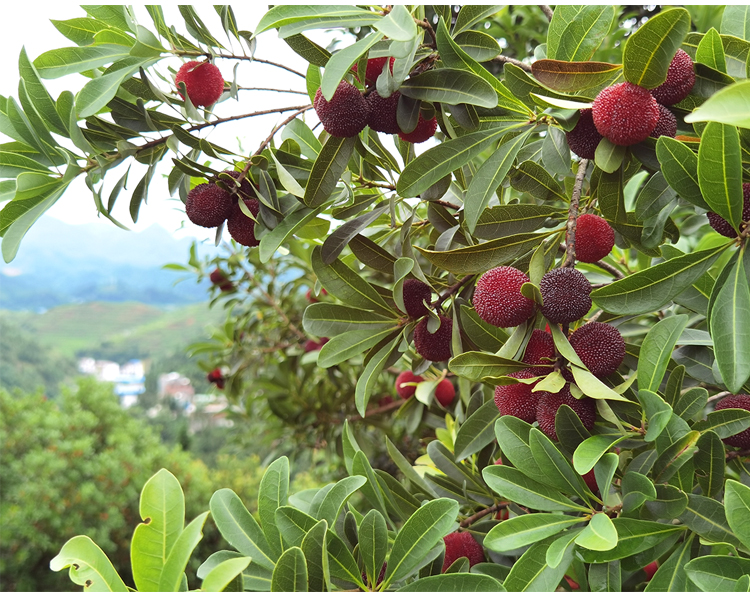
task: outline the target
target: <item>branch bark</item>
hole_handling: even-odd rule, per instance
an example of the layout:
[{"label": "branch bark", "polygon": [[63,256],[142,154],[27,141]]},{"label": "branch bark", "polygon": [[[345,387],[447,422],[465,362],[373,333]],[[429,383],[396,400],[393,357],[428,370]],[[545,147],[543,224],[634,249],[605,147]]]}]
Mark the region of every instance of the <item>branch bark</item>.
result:
[{"label": "branch bark", "polygon": [[580,161],[570,202],[566,233],[566,256],[562,267],[573,267],[575,264],[575,235],[578,213],[578,209],[582,188],[584,178],[589,161],[585,158]]}]

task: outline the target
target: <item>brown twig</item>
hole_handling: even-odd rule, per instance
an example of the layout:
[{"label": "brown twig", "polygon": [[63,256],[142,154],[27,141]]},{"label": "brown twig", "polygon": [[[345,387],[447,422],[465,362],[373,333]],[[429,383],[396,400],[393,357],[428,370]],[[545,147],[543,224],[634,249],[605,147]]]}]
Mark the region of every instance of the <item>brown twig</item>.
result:
[{"label": "brown twig", "polygon": [[474,275],[467,275],[461,280],[447,289],[439,298],[437,302],[433,306],[433,308],[437,308],[446,300],[452,295],[456,293],[463,286],[474,278]]},{"label": "brown twig", "polygon": [[726,460],[730,460],[741,457],[745,457],[750,456],[750,449],[745,449],[738,451],[731,451],[726,454]]},{"label": "brown twig", "polygon": [[539,7],[542,11],[549,21],[551,21],[553,17],[553,11],[550,6],[546,5],[538,5]]},{"label": "brown twig", "polygon": [[464,528],[468,527],[478,520],[489,514],[491,514],[507,507],[512,503],[508,502],[500,502],[502,503],[497,503],[487,508],[481,510],[460,522],[460,527]]},{"label": "brown twig", "polygon": [[354,422],[363,420],[372,416],[390,411],[398,408],[403,405],[406,400],[400,399],[399,399],[374,409],[367,410],[364,417],[357,415],[348,416],[347,420],[350,422]]},{"label": "brown twig", "polygon": [[173,50],[173,53],[178,56],[199,57],[204,56],[208,59],[214,58],[229,59],[244,61],[256,62],[277,67],[288,71],[303,78],[307,78],[305,75],[295,70],[284,65],[272,61],[245,55],[231,54],[219,53],[221,54],[210,54],[205,52],[201,52],[180,50]]},{"label": "brown twig", "polygon": [[622,279],[626,276],[622,272],[613,266],[607,263],[602,261],[597,261],[599,262],[594,262],[594,266],[595,265],[608,272],[618,279]]},{"label": "brown twig", "polygon": [[723,391],[710,397],[707,399],[707,403],[709,403],[715,401],[724,397],[728,395],[731,395],[731,392],[727,391]]},{"label": "brown twig", "polygon": [[258,149],[254,152],[252,156],[256,156],[260,154],[271,141],[274,135],[284,126],[290,122],[294,119],[299,115],[312,108],[312,105],[306,105],[308,106],[298,107],[296,112],[274,127],[272,131],[267,138],[263,141]]},{"label": "brown twig", "polygon": [[443,200],[430,200],[429,202],[437,204],[443,206],[443,207],[452,209],[456,210],[460,209],[460,206],[451,203]]},{"label": "brown twig", "polygon": [[377,182],[364,179],[361,177],[357,180],[357,184],[363,187],[374,188],[378,188],[387,190],[392,191],[396,191],[396,186],[392,184],[382,183]]},{"label": "brown twig", "polygon": [[505,56],[499,55],[492,59],[493,62],[499,63],[503,64],[508,63],[515,65],[520,68],[529,73],[533,72],[531,66],[519,60]]},{"label": "brown twig", "polygon": [[581,159],[575,181],[570,203],[569,210],[566,233],[566,257],[561,267],[573,267],[575,264],[575,234],[578,212],[578,207],[582,191],[582,187],[588,163],[588,159]]},{"label": "brown twig", "polygon": [[422,28],[430,34],[432,40],[431,44],[427,44],[433,49],[437,49],[437,42],[436,35],[432,26],[427,20],[423,20],[425,21],[415,19],[415,23],[421,28]]},{"label": "brown twig", "polygon": [[243,87],[239,86],[237,90],[248,91],[258,91],[275,92],[292,94],[307,95],[307,91],[290,90],[270,88],[260,87]]}]

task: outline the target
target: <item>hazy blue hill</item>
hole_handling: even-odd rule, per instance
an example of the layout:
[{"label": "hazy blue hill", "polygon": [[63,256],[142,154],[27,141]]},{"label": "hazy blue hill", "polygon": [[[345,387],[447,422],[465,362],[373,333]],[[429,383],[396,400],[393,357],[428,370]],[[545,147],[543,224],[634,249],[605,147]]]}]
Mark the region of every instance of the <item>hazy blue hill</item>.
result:
[{"label": "hazy blue hill", "polygon": [[[162,265],[172,262],[183,263],[187,261],[191,240],[187,238],[176,240],[162,227],[154,225],[139,233],[127,232],[112,226],[92,224],[84,225],[68,225],[55,219],[43,217],[32,227],[24,241],[17,257],[12,263],[0,265],[0,308],[16,310],[23,309],[46,309],[64,304],[97,301],[121,302],[136,301],[156,305],[182,305],[206,300],[206,285],[200,286],[190,279],[173,286],[181,274],[161,269]],[[200,245],[200,254],[206,254],[216,249],[210,245]]]}]

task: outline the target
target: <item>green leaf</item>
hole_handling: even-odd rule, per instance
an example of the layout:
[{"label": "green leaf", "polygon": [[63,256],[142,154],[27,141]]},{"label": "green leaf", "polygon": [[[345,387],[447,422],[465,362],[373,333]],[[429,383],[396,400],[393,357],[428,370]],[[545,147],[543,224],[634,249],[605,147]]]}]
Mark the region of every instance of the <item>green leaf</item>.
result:
[{"label": "green leaf", "polygon": [[229,584],[247,568],[251,561],[249,557],[227,559],[213,568],[206,576],[201,584],[201,589],[205,591],[224,591]]},{"label": "green leaf", "polygon": [[47,79],[59,78],[67,75],[101,67],[130,56],[130,47],[111,44],[102,44],[93,46],[64,48],[52,50],[42,54],[34,60],[33,64],[42,78]]},{"label": "green leaf", "polygon": [[741,543],[734,534],[727,521],[724,505],[713,499],[704,496],[688,493],[688,505],[684,512],[680,515],[679,520],[702,538],[714,542],[725,542],[737,546]]},{"label": "green leaf", "polygon": [[418,567],[422,560],[449,531],[454,524],[458,515],[459,505],[455,500],[438,499],[427,502],[414,513],[406,522],[397,534],[390,553],[388,564],[381,589],[385,590],[392,581],[402,580]]},{"label": "green leaf", "polygon": [[524,369],[528,366],[524,363],[492,354],[472,351],[461,354],[453,358],[449,363],[449,368],[453,373],[466,378],[472,381],[478,381],[485,377],[502,377],[516,371]]},{"label": "green leaf", "polygon": [[459,462],[480,451],[495,439],[494,428],[495,422],[500,416],[494,401],[490,400],[481,406],[460,426],[456,435],[454,446],[455,460]]},{"label": "green leaf", "polygon": [[326,520],[329,525],[334,525],[344,505],[350,496],[365,484],[367,480],[364,476],[349,476],[336,483],[326,495],[317,512],[317,518]]},{"label": "green leaf", "polygon": [[695,430],[702,431],[713,430],[722,439],[739,433],[750,427],[750,412],[740,409],[726,409],[712,412],[707,415],[706,419],[693,425]]},{"label": "green leaf", "polygon": [[691,582],[704,591],[727,591],[734,590],[735,583],[741,577],[750,573],[750,560],[731,556],[723,556],[709,555],[693,559],[685,565],[684,569]]},{"label": "green leaf", "polygon": [[162,573],[170,553],[183,529],[185,518],[185,505],[183,491],[177,478],[165,469],[161,469],[147,481],[142,490],[140,500],[139,513],[143,522],[136,526],[131,545],[131,553],[133,576],[136,587],[143,591],[158,591]]},{"label": "green leaf", "polygon": [[386,213],[387,204],[383,203],[371,211],[348,221],[342,225],[327,237],[322,246],[321,253],[324,264],[329,265],[339,256],[350,242],[352,238],[371,225],[377,218]]},{"label": "green leaf", "polygon": [[559,5],[555,8],[548,32],[547,41],[547,58],[571,62],[580,62],[590,60],[610,30],[612,24],[616,17],[616,12],[614,6],[591,6],[579,5],[575,6]]},{"label": "green leaf", "polygon": [[[622,66],[615,64],[596,62],[566,61],[547,59],[532,62],[532,72],[535,78],[547,87],[560,92],[575,92],[594,87],[598,87],[611,81],[618,76]],[[608,7],[598,7],[604,9],[603,12],[610,12]]]},{"label": "green leaf", "polygon": [[623,501],[623,511],[629,513],[641,507],[646,500],[651,500],[656,499],[657,493],[653,483],[650,479],[641,473],[634,471],[627,471],[624,475],[621,483],[622,487]]},{"label": "green leaf", "polygon": [[360,556],[363,560],[368,580],[372,585],[376,583],[387,554],[388,542],[387,526],[382,514],[375,509],[371,509],[361,521],[358,532],[359,550]]},{"label": "green leaf", "polygon": [[689,123],[707,121],[746,128],[750,128],[750,100],[749,96],[750,86],[750,80],[744,80],[728,86],[715,93],[697,109],[685,117],[685,121]]},{"label": "green leaf", "polygon": [[184,572],[188,562],[195,548],[203,537],[202,529],[210,512],[206,511],[191,521],[179,535],[171,549],[161,572],[157,591],[179,591],[184,578]]},{"label": "green leaf", "polygon": [[428,150],[409,163],[404,169],[397,183],[398,194],[403,197],[415,197],[428,189],[447,175],[456,170],[461,168],[491,145],[495,141],[512,129],[522,127],[524,123],[512,122],[504,122],[501,126],[475,132],[444,142],[439,145]]},{"label": "green leaf", "polygon": [[355,43],[333,54],[327,62],[321,83],[321,91],[324,97],[328,102],[332,99],[337,89],[339,84],[359,58],[362,55],[383,38],[383,34],[373,32]]},{"label": "green leaf", "polygon": [[437,495],[431,485],[426,482],[423,477],[419,475],[409,461],[405,458],[394,444],[386,436],[386,447],[389,455],[406,479],[419,489],[433,498]]},{"label": "green leaf", "polygon": [[418,579],[398,589],[397,592],[468,592],[492,592],[505,591],[505,588],[495,579],[488,575],[468,573],[455,573],[451,574],[440,574]]},{"label": "green leaf", "polygon": [[652,474],[654,481],[659,483],[666,482],[685,464],[692,460],[693,456],[697,450],[696,444],[700,434],[696,431],[692,431],[677,439],[663,450],[654,463]]},{"label": "green leaf", "polygon": [[212,495],[209,505],[213,519],[224,539],[244,556],[251,557],[254,564],[261,566],[272,571],[275,563],[271,560],[267,541],[259,525],[236,494],[232,490],[224,488],[217,491]]},{"label": "green leaf", "polygon": [[305,536],[318,522],[314,517],[292,506],[280,506],[275,513],[275,523],[283,539],[289,547],[300,546]]},{"label": "green leaf", "polygon": [[683,419],[688,421],[693,420],[699,413],[702,417],[708,398],[708,392],[703,388],[692,388],[685,392],[676,403],[674,407],[674,412]]},{"label": "green leaf", "polygon": [[520,469],[530,477],[539,476],[541,472],[534,459],[529,446],[531,426],[525,422],[513,416],[506,415],[500,417],[495,424],[495,434],[504,458],[508,460],[515,466]]},{"label": "green leaf", "polygon": [[648,422],[648,429],[644,439],[647,443],[655,440],[668,424],[672,416],[673,411],[670,405],[665,401],[654,391],[646,389],[639,389],[638,394],[638,398],[642,406]]},{"label": "green leaf", "polygon": [[710,209],[706,203],[701,192],[698,180],[698,157],[685,143],[662,135],[657,141],[656,148],[656,154],[661,166],[661,172],[669,184],[679,195],[693,204],[706,210]]},{"label": "green leaf", "polygon": [[716,248],[689,253],[655,265],[609,285],[592,291],[591,296],[593,301],[605,311],[627,315],[647,313],[661,308],[681,292],[698,280],[713,264],[719,256],[730,244],[726,244]]},{"label": "green leaf", "polygon": [[589,523],[576,538],[575,543],[583,548],[591,550],[604,551],[613,549],[618,544],[618,533],[611,520],[605,513],[597,513],[591,519]]},{"label": "green leaf", "polygon": [[546,560],[547,551],[552,543],[549,542],[539,542],[532,545],[513,565],[503,584],[508,591],[554,591],[559,585],[565,573],[573,560],[573,546],[568,547],[564,554],[562,561],[554,569],[547,565]]},{"label": "green leaf", "polygon": [[437,251],[429,250],[418,247],[417,248],[429,261],[439,268],[459,275],[476,274],[482,273],[497,266],[509,264],[538,246],[549,234],[525,233],[499,238],[475,245],[446,251]]},{"label": "green leaf", "polygon": [[[740,482],[733,480],[727,480],[725,484],[725,495],[724,500],[726,519],[735,536],[739,539],[746,548],[750,547],[750,525],[747,520],[750,515],[750,488]],[[723,477],[723,465],[722,467],[722,479]]]},{"label": "green leaf", "polygon": [[720,30],[723,35],[737,37],[746,41],[750,41],[750,8],[746,5],[729,5],[724,8],[722,16]]},{"label": "green leaf", "polygon": [[55,102],[50,95],[41,81],[38,73],[29,59],[24,48],[22,48],[19,58],[19,72],[24,82],[27,94],[35,109],[44,123],[51,131],[67,137],[67,127],[63,122],[56,110]]},{"label": "green leaf", "polygon": [[[512,187],[519,191],[529,193],[535,197],[544,200],[568,200],[558,181],[552,177],[542,165],[531,160],[527,160],[519,164],[517,168],[513,170],[510,176],[510,182]],[[505,209],[516,207],[517,208],[540,208],[544,209],[549,207],[517,204],[519,205],[512,205],[504,206]],[[493,238],[491,237],[481,237],[484,238]],[[482,219],[480,218],[480,226]]]},{"label": "green leaf", "polygon": [[414,19],[407,9],[402,5],[395,5],[388,15],[376,23],[373,27],[392,40],[404,42],[412,40],[417,34],[417,28]]},{"label": "green leaf", "polygon": [[336,5],[280,5],[274,7],[263,15],[255,31],[256,36],[271,28],[278,28],[294,24],[300,24],[307,28],[313,29],[318,28],[353,27],[374,24],[382,18],[375,13],[350,6]]},{"label": "green leaf", "polygon": [[458,14],[453,29],[453,36],[457,35],[463,31],[470,29],[473,25],[497,13],[503,8],[502,5],[463,5]]},{"label": "green leaf", "polygon": [[654,522],[620,517],[613,519],[612,524],[616,527],[618,540],[617,544],[613,549],[605,551],[598,551],[583,549],[578,550],[584,562],[588,563],[592,562],[599,563],[609,562],[629,557],[652,548],[665,539],[686,529],[684,525],[667,525]]},{"label": "green leaf", "polygon": [[690,561],[692,541],[694,536],[691,534],[684,543],[677,547],[667,560],[659,566],[657,571],[647,585],[645,591],[649,592],[656,591],[686,591],[688,587],[687,575],[685,569],[685,565]]},{"label": "green leaf", "polygon": [[710,324],[716,362],[723,381],[729,391],[733,393],[739,392],[750,376],[750,318],[747,313],[750,309],[750,290],[744,264],[744,257],[739,257],[722,287],[718,286],[714,289],[719,291],[710,314]]},{"label": "green leaf", "polygon": [[118,91],[123,81],[127,80],[142,67],[146,66],[150,63],[143,60],[130,59],[127,66],[107,73],[88,82],[76,96],[75,107],[79,118],[85,118],[95,115],[113,99]]},{"label": "green leaf", "polygon": [[742,218],[743,201],[742,194],[742,166],[739,136],[736,127],[709,121],[702,135],[698,155],[698,175],[701,191],[710,209],[726,219],[733,228],[738,229]]},{"label": "green leaf", "polygon": [[704,36],[701,40],[696,51],[695,60],[721,72],[726,73],[726,60],[722,43],[719,33],[712,27]]},{"label": "green leaf", "polygon": [[689,321],[689,317],[685,315],[677,315],[663,319],[651,328],[644,339],[639,356],[638,377],[638,388],[656,392],[661,384],[676,343]]},{"label": "green leaf", "polygon": [[608,138],[602,138],[595,151],[595,164],[603,171],[610,174],[615,173],[620,169],[626,154],[625,147],[612,143]]},{"label": "green leaf", "polygon": [[362,417],[366,415],[366,410],[369,399],[375,386],[379,380],[382,372],[392,353],[402,339],[402,335],[400,330],[396,330],[392,339],[386,343],[375,353],[370,358],[360,376],[357,382],[355,390],[355,406]]},{"label": "green leaf", "polygon": [[470,57],[478,62],[482,62],[490,60],[498,55],[501,50],[497,41],[495,38],[481,31],[469,30],[456,35],[454,38],[455,43]]},{"label": "green leaf", "polygon": [[690,28],[690,16],[687,10],[680,8],[674,8],[662,12],[650,18],[628,38],[623,51],[623,72],[625,80],[642,87],[649,89],[657,87],[666,80],[668,69],[672,59],[682,43]]},{"label": "green leaf", "polygon": [[505,520],[494,526],[487,534],[482,545],[493,551],[500,553],[518,549],[556,534],[578,523],[585,521],[584,517],[571,517],[566,515],[541,513],[532,513]]},{"label": "green leaf", "polygon": [[[258,498],[258,513],[263,531],[272,554],[272,559],[278,558],[284,548],[280,533],[276,525],[275,514],[277,508],[286,505],[289,485],[289,462],[287,457],[282,456],[269,465],[264,474],[259,487]],[[277,568],[274,572],[274,580],[278,569],[278,563]]]},{"label": "green leaf", "polygon": [[567,175],[570,171],[570,150],[567,142],[565,133],[561,130],[555,127],[548,127],[547,134],[542,143],[542,162],[549,172],[558,175]]},{"label": "green leaf", "polygon": [[536,428],[532,428],[529,437],[529,443],[534,460],[542,472],[543,482],[568,494],[576,495],[582,500],[587,500],[586,489],[581,478],[574,470],[570,462],[562,454],[546,435]]},{"label": "green leaf", "polygon": [[89,538],[85,536],[75,536],[66,542],[60,551],[50,562],[50,569],[57,572],[70,566],[69,577],[75,584],[84,586],[86,591],[97,592],[126,592],[130,590],[122,580],[103,551]]},{"label": "green leaf", "polygon": [[480,167],[475,174],[468,189],[464,203],[465,219],[469,232],[473,233],[480,217],[487,207],[497,188],[503,181],[514,162],[518,153],[533,130],[529,130],[512,138],[505,140]]},{"label": "green leaf", "polygon": [[271,586],[271,592],[304,592],[308,591],[308,573],[306,561],[303,551],[298,547],[291,547],[284,552],[280,557],[273,572]]},{"label": "green leaf", "polygon": [[580,476],[589,472],[596,464],[602,456],[619,442],[628,437],[619,435],[595,435],[588,438],[579,445],[576,449],[573,456],[573,466]]},{"label": "green leaf", "polygon": [[312,591],[324,591],[330,579],[328,564],[328,555],[326,541],[328,526],[326,520],[320,520],[305,536],[301,544],[301,548],[305,557],[308,573],[308,589]]},{"label": "green leaf", "polygon": [[592,564],[589,568],[588,579],[590,588],[592,592],[609,591],[622,591],[622,570],[619,561],[613,561],[605,564]]},{"label": "green leaf", "polygon": [[319,152],[312,169],[305,189],[304,204],[311,208],[316,208],[327,203],[348,163],[349,159],[353,153],[357,138],[338,138],[330,135]]},{"label": "green leaf", "polygon": [[[718,496],[724,486],[725,462],[725,449],[721,440],[715,432],[707,431],[701,435],[696,444],[698,450],[695,456],[695,474],[703,494],[712,498]],[[733,529],[737,535],[737,530]]]},{"label": "green leaf", "polygon": [[401,94],[418,100],[451,104],[466,104],[489,108],[497,107],[498,98],[493,86],[481,77],[469,71],[450,68],[437,68],[409,78],[399,88]]},{"label": "green leaf", "polygon": [[294,119],[283,128],[281,135],[283,140],[290,139],[295,140],[300,147],[302,155],[309,159],[315,160],[322,149],[322,145],[309,127],[301,119]]},{"label": "green leaf", "polygon": [[556,489],[533,480],[517,469],[511,467],[494,465],[483,468],[482,475],[489,487],[503,497],[523,506],[544,511],[583,511],[587,508],[571,501]]},{"label": "green leaf", "polygon": [[556,568],[566,556],[570,549],[574,547],[574,540],[580,534],[581,530],[577,528],[575,529],[571,529],[553,541],[547,550],[545,559],[547,565],[551,568]]},{"label": "green leaf", "polygon": [[351,331],[368,330],[375,332],[391,327],[395,328],[393,319],[384,317],[372,312],[342,305],[327,303],[314,303],[306,308],[303,317],[303,327],[305,331],[316,336],[334,337]]}]

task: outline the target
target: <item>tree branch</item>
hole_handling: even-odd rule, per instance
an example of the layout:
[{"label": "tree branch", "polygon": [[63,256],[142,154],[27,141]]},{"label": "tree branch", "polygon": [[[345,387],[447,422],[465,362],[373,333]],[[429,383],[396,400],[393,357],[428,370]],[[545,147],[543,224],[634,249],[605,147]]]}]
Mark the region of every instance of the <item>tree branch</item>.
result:
[{"label": "tree branch", "polygon": [[608,272],[618,279],[622,279],[626,276],[622,272],[613,266],[607,263],[602,261],[597,261],[599,262],[594,262],[594,266],[595,265]]},{"label": "tree branch", "polygon": [[438,307],[446,300],[452,295],[456,293],[462,287],[475,277],[473,275],[467,275],[461,280],[447,289],[446,292],[441,295],[438,300],[434,305],[434,309]]},{"label": "tree branch", "polygon": [[527,64],[519,60],[505,56],[499,55],[492,59],[492,62],[500,63],[502,64],[509,63],[517,66],[530,74],[532,72],[532,68]]},{"label": "tree branch", "polygon": [[549,21],[551,21],[553,17],[553,12],[550,6],[546,5],[538,5]]},{"label": "tree branch", "polygon": [[178,56],[197,57],[205,56],[207,59],[216,58],[229,59],[254,62],[270,65],[286,70],[305,79],[305,75],[287,66],[272,61],[245,55],[231,54],[219,53],[221,54],[212,54],[204,52],[178,50],[174,50],[171,52]]},{"label": "tree branch", "polygon": [[358,414],[350,416],[346,419],[350,422],[355,422],[396,409],[402,406],[406,400],[404,400],[399,397],[397,400],[373,409],[367,410],[364,417],[360,416]]},{"label": "tree branch", "polygon": [[308,106],[296,107],[297,111],[276,126],[274,128],[267,138],[263,142],[253,155],[256,156],[260,154],[270,142],[275,134],[283,127],[294,119],[299,115],[312,108],[312,105],[306,105]]},{"label": "tree branch", "polygon": [[575,181],[570,203],[569,210],[566,233],[566,257],[561,267],[573,267],[575,264],[575,234],[578,212],[578,207],[582,190],[583,181],[589,161],[586,159],[581,159]]},{"label": "tree branch", "polygon": [[508,507],[512,503],[508,502],[500,502],[502,503],[497,503],[474,514],[460,522],[460,527],[464,528],[468,527],[478,520],[484,517],[497,511]]}]

